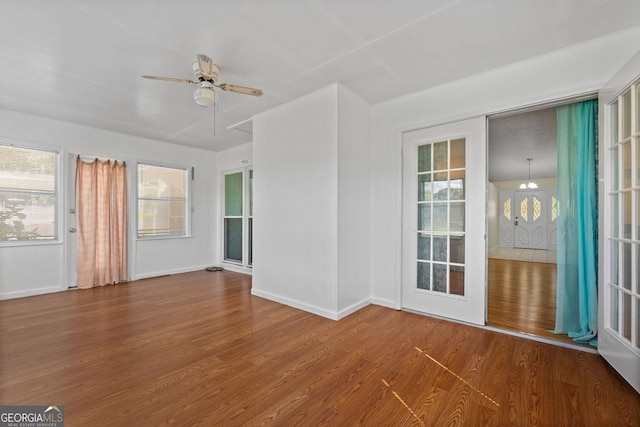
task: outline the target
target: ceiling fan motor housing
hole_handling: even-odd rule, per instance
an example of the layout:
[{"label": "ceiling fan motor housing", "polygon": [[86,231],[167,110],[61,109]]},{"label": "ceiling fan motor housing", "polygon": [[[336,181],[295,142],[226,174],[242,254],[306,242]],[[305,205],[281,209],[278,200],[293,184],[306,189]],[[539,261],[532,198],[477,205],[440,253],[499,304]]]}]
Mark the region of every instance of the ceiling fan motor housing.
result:
[{"label": "ceiling fan motor housing", "polygon": [[211,64],[211,76],[204,75],[200,69],[198,62],[197,61],[193,63],[193,70],[195,78],[200,81],[208,81],[212,82],[216,85],[218,83],[220,71],[219,67],[214,64]]}]

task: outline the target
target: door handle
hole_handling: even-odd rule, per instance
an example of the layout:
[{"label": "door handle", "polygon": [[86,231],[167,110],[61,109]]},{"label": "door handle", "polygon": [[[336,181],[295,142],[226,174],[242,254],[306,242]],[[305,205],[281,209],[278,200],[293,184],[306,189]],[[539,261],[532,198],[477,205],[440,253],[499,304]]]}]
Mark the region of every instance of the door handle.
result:
[{"label": "door handle", "polygon": [[69,228],[69,232],[72,233],[74,233],[78,230],[75,228]]},{"label": "door handle", "polygon": [[516,219],[515,224],[516,227],[518,225],[518,221]]}]

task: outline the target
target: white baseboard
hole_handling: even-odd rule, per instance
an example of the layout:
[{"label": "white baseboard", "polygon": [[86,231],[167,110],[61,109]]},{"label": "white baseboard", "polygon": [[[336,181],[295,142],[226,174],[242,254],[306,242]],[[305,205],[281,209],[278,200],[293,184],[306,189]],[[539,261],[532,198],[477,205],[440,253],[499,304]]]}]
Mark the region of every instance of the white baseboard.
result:
[{"label": "white baseboard", "polygon": [[62,289],[58,287],[48,287],[46,288],[41,288],[33,289],[22,291],[16,291],[12,292],[0,293],[0,300],[19,298],[31,296],[41,295],[50,293],[59,292],[67,289]]},{"label": "white baseboard", "polygon": [[337,320],[344,318],[353,313],[371,304],[371,300],[367,298],[367,299],[361,301],[357,303],[353,304],[346,308],[339,311],[337,314],[338,315]]},{"label": "white baseboard", "polygon": [[397,310],[399,310],[401,307],[398,306],[395,301],[391,300],[375,298],[371,298],[371,304],[377,305]]},{"label": "white baseboard", "polygon": [[132,280],[140,280],[150,278],[163,276],[184,273],[203,270],[209,265],[203,265],[201,266],[195,266],[177,269],[159,271],[150,273],[138,274]]},{"label": "white baseboard", "polygon": [[294,300],[267,292],[252,288],[251,291],[252,295],[260,297],[276,302],[295,308],[314,314],[333,320],[339,320],[369,305],[371,302],[368,298],[339,311],[333,311],[329,310],[309,304]]},{"label": "white baseboard", "polygon": [[270,293],[252,288],[251,293],[252,295],[267,299],[276,302],[321,316],[333,320],[338,320],[338,313],[335,311],[328,310],[315,306]]},{"label": "white baseboard", "polygon": [[223,269],[235,272],[251,275],[253,274],[253,270],[254,269],[229,263],[223,263],[225,262],[218,264],[215,265],[222,267]]}]

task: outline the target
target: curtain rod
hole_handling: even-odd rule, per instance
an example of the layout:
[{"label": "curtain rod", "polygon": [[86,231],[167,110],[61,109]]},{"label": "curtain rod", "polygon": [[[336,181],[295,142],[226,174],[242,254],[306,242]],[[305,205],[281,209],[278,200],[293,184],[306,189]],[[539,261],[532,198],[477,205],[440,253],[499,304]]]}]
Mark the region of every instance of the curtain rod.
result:
[{"label": "curtain rod", "polygon": [[118,162],[125,165],[125,161],[121,160],[117,160],[100,157],[92,156],[83,156],[78,154],[76,158],[77,159],[79,159],[84,162],[90,163],[96,160],[98,160],[102,162]]}]

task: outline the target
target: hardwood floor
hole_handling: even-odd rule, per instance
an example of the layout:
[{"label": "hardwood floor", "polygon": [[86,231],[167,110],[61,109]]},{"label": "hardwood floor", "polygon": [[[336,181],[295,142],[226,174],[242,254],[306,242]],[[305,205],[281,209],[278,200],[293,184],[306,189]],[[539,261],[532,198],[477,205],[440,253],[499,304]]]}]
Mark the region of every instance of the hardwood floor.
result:
[{"label": "hardwood floor", "polygon": [[537,263],[500,259],[488,259],[488,292],[487,321],[488,325],[524,333],[547,337],[556,335],[547,332],[555,326],[556,273],[557,269],[555,264]]},{"label": "hardwood floor", "polygon": [[66,426],[139,426],[174,425],[234,426],[257,425],[294,426],[386,426],[495,425],[590,426],[639,425],[640,421],[640,396],[597,355],[551,345],[419,315],[371,305],[336,322],[250,295],[251,277],[233,272],[212,273],[203,271],[86,290],[70,291],[0,302],[0,405],[64,405]]},{"label": "hardwood floor", "polygon": [[513,260],[488,258],[487,324],[494,327],[569,343],[580,346],[590,347],[588,344],[577,343],[567,336],[550,332],[555,326],[557,266],[551,263],[528,262]]}]

